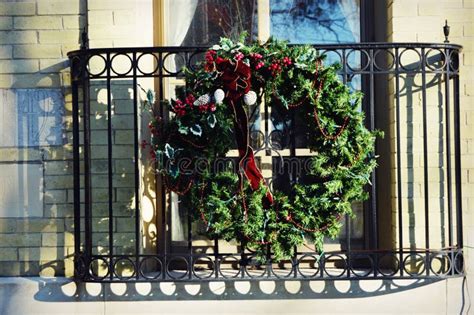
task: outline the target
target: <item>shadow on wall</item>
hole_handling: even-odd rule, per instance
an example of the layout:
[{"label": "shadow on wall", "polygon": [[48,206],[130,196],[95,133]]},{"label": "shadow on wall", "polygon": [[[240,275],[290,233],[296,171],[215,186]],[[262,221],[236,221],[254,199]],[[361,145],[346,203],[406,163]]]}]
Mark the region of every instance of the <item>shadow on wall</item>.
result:
[{"label": "shadow on wall", "polygon": [[[0,70],[0,73],[11,77],[11,84],[2,97],[4,114],[9,114],[5,120],[0,122],[0,160],[1,172],[7,183],[0,181],[0,186],[9,198],[0,197],[0,211],[5,219],[14,223],[0,229],[0,235],[5,242],[2,247],[7,247],[3,254],[15,249],[16,254],[4,256],[0,264],[0,275],[24,276],[51,275],[62,275],[71,263],[64,263],[72,257],[71,245],[73,211],[68,199],[72,170],[72,151],[70,133],[71,129],[70,120],[71,113],[67,101],[69,90],[69,65],[66,59],[53,64],[54,60],[62,58],[59,52],[60,45],[59,41],[50,56],[43,56],[29,45],[15,45],[15,57],[28,61],[17,67],[13,65]],[[87,1],[81,0],[76,2],[82,16],[85,11]],[[77,43],[79,43],[80,31],[84,26],[85,19],[79,19],[79,26],[77,32]],[[78,15],[64,15],[64,19],[78,20]],[[20,12],[23,7],[19,5],[17,15],[31,15],[27,12]],[[38,59],[42,60],[41,69],[37,71]],[[35,72],[28,66],[36,61]],[[0,296],[0,304],[9,300]],[[18,37],[29,32],[17,32]],[[18,43],[23,42],[17,38]]]},{"label": "shadow on wall", "polygon": [[[50,78],[52,72],[62,72],[68,68],[68,62],[59,62],[36,73],[19,75],[25,81],[18,85],[16,81],[11,88],[0,91],[3,104],[4,116],[0,128],[0,147],[5,154],[0,158],[1,176],[0,185],[4,185],[0,203],[0,210],[4,218],[15,220],[13,225],[0,231],[1,235],[6,241],[3,247],[18,247],[18,256],[9,260],[3,259],[0,268],[1,275],[39,275],[64,274],[65,265],[64,260],[71,254],[65,249],[66,240],[72,236],[72,230],[66,222],[74,215],[67,203],[68,178],[72,171],[70,159],[71,148],[68,143],[67,136],[71,128],[67,121],[70,116],[65,99],[67,87],[56,84],[41,89],[43,78]],[[65,183],[63,187],[56,187],[61,180]]]},{"label": "shadow on wall", "polygon": [[[91,193],[91,247],[92,255],[108,255],[112,245],[113,255],[135,255],[136,248],[135,229],[135,177],[134,144],[136,135],[134,131],[134,104],[131,96],[133,84],[128,80],[116,80],[110,83],[110,96],[107,95],[107,83],[103,81],[97,81],[91,82],[90,91],[90,155]],[[154,218],[153,197],[154,183],[152,179],[153,172],[148,169],[147,159],[142,156],[139,173],[141,183],[140,202],[149,201],[146,205],[151,205],[150,209],[141,209],[141,222],[140,233],[146,235],[139,245],[140,253],[151,253],[156,246],[156,226],[151,227]],[[111,104],[110,113],[110,125],[111,129],[109,134],[108,101],[109,96]],[[138,118],[142,130],[146,130],[144,125],[148,122]],[[109,200],[112,207],[112,219],[109,215]],[[81,203],[84,202],[84,191],[81,191]],[[112,155],[109,160],[109,144]],[[81,225],[83,229],[85,223],[83,219]],[[109,187],[109,174],[112,185]]]},{"label": "shadow on wall", "polygon": [[[405,134],[401,134],[402,148],[402,171],[405,167],[405,174],[406,190],[402,193],[407,199],[406,207],[407,215],[407,242],[411,250],[427,246],[424,233],[426,228],[425,217],[425,202],[429,202],[430,219],[429,223],[431,248],[444,248],[449,245],[446,238],[448,226],[447,217],[447,207],[445,199],[446,171],[446,162],[444,156],[446,148],[443,141],[446,136],[444,128],[446,122],[444,114],[446,103],[443,89],[445,84],[442,75],[438,74],[427,75],[424,90],[421,74],[406,74],[401,80],[400,96],[405,106],[401,108],[403,117],[401,122],[405,124]],[[439,55],[428,58],[430,66],[436,69],[444,66]],[[428,191],[424,191],[424,178],[423,169],[426,162],[428,166],[428,187],[434,187]],[[424,137],[423,130],[423,115],[426,115],[426,141],[427,145],[426,156],[424,158],[423,145]],[[420,68],[420,63],[414,63],[405,67],[409,69],[416,70]],[[423,113],[422,101],[424,97],[426,101],[426,113]],[[425,97],[421,94],[425,91]]]},{"label": "shadow on wall", "polygon": [[54,302],[103,301],[128,301],[193,300],[249,300],[272,299],[334,299],[371,297],[410,290],[438,282],[442,280],[361,280],[299,281],[223,281],[195,283],[177,282],[170,282],[108,283],[82,283],[64,279],[35,279],[38,283],[38,292],[34,295],[37,301]]}]

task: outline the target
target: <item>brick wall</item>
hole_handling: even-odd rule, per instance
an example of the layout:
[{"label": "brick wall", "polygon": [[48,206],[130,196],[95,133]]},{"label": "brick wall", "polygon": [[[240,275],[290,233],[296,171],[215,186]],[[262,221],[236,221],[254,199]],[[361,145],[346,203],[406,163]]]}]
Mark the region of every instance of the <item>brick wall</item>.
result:
[{"label": "brick wall", "polygon": [[[73,272],[70,257],[73,245],[72,224],[73,211],[71,202],[71,145],[66,136],[70,126],[71,95],[66,52],[79,48],[79,30],[83,27],[85,7],[82,1],[40,0],[18,2],[4,1],[0,2],[0,88],[5,93],[2,99],[2,125],[10,127],[2,129],[2,140],[0,144],[0,168],[19,180],[2,177],[3,202],[0,208],[0,275],[53,275]],[[18,200],[8,202],[8,197],[13,199],[16,194]],[[34,183],[40,187],[29,187],[27,183]],[[41,108],[46,103],[50,110]],[[16,184],[8,188],[10,182]],[[32,131],[36,124],[38,129]],[[23,203],[22,198],[28,199]]]},{"label": "brick wall", "polygon": [[[112,223],[113,231],[113,254],[135,254],[135,206],[133,150],[134,138],[134,110],[131,95],[133,88],[133,81],[124,79],[112,79],[111,84],[113,141],[112,147],[113,163],[113,203],[114,219]],[[153,0],[116,1],[88,0],[88,15],[90,46],[94,48],[109,47],[153,46],[153,33],[152,20]],[[91,101],[92,175],[92,192],[93,196],[92,211],[92,250],[94,254],[106,254],[110,252],[108,229],[109,225],[108,210],[107,130],[107,90],[105,81],[94,81],[91,91]],[[154,229],[152,214],[148,220],[144,220],[147,202],[141,206],[142,216],[141,233],[149,236],[140,243],[141,251],[145,252],[156,241],[149,229]],[[113,59],[112,68],[118,71],[127,71],[130,66],[129,61],[124,55]],[[142,178],[142,188],[140,201],[150,197],[143,189],[148,189],[149,185],[145,183],[146,178]],[[129,265],[119,266],[118,272],[124,276],[129,275],[131,271]],[[153,80],[139,80],[138,82],[143,88],[153,87]],[[146,160],[139,167],[141,174],[145,174]],[[141,129],[146,130],[146,122],[140,118]],[[104,272],[99,267],[97,273]],[[148,175],[153,173],[148,171]]]},{"label": "brick wall", "polygon": [[[73,206],[71,104],[69,65],[67,59],[67,52],[78,49],[81,30],[86,26],[86,0],[35,0],[18,2],[6,0],[0,3],[0,93],[4,107],[0,130],[0,168],[8,174],[1,178],[0,205],[0,275],[72,275],[73,233]],[[113,173],[114,187],[113,191],[115,219],[114,223],[115,253],[130,252],[133,248],[131,233],[134,222],[132,206],[133,195],[133,130],[133,105],[129,94],[131,82],[117,81],[112,83],[113,115]],[[149,46],[153,45],[152,11],[153,0],[115,1],[89,0],[87,4],[88,28],[91,48],[121,46]],[[108,251],[108,236],[104,231],[108,226],[107,189],[107,147],[105,82],[97,82],[91,88],[91,122],[93,138],[92,171],[94,175],[93,185],[94,235],[93,240],[95,251],[103,253]],[[45,104],[60,114],[53,115],[44,110]],[[141,83],[145,86],[151,86],[146,82]],[[53,130],[56,136],[52,141]],[[8,121],[22,122],[17,124]]]},{"label": "brick wall", "polygon": [[153,0],[132,0],[128,1],[124,0],[113,1],[107,0],[89,0],[88,5],[89,12],[88,17],[90,43],[91,47],[121,47],[144,46],[153,46],[153,28],[152,23],[153,15]]},{"label": "brick wall", "polygon": [[[472,254],[471,247],[474,243],[474,218],[471,212],[474,202],[474,109],[473,105],[474,95],[472,91],[474,77],[473,48],[473,32],[474,0],[464,0],[434,1],[428,0],[389,0],[388,5],[388,40],[396,42],[414,41],[419,42],[444,42],[442,27],[447,19],[451,29],[449,39],[451,43],[459,44],[464,47],[460,57],[461,144],[462,184],[465,250],[468,261]],[[405,224],[408,223],[404,231],[405,246],[424,247],[424,228],[418,228],[415,222],[420,222],[422,227],[424,218],[423,169],[421,132],[421,106],[422,102],[421,93],[412,90],[401,97],[401,106],[410,110],[401,113],[402,129],[402,145],[411,163],[406,162],[402,170],[404,197],[410,192],[412,201],[403,198],[404,209],[412,209],[413,213],[404,213]],[[435,182],[441,180],[446,169],[444,160],[440,160],[439,154],[443,149],[443,144],[437,141],[438,130],[429,130],[429,171],[430,181]],[[446,195],[440,192],[440,187],[430,183],[430,227],[434,230],[443,228],[442,218],[446,216],[442,209],[446,204]],[[428,123],[444,123],[443,114],[439,113],[439,104],[445,105],[443,99],[440,104],[439,92],[436,85],[427,90],[427,115]],[[433,247],[442,247],[448,245],[433,231]],[[396,203],[395,169],[393,169],[392,200],[392,208],[395,209]],[[393,136],[395,123],[394,103],[391,105],[391,130]],[[421,82],[419,75],[411,78],[407,87],[413,87]],[[396,219],[392,219],[394,223],[392,236],[396,234]],[[467,270],[472,270],[474,264],[468,263]],[[395,154],[395,143],[392,141],[392,153]],[[395,82],[391,80],[392,96]],[[441,174],[438,167],[443,167]],[[411,137],[406,136],[411,132]]]}]

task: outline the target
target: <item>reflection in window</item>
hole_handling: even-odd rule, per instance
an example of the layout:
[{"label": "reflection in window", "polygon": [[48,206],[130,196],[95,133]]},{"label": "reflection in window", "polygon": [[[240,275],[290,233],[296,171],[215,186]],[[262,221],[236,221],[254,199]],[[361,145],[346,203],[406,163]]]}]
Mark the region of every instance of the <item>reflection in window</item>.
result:
[{"label": "reflection in window", "polygon": [[188,46],[208,46],[218,42],[220,37],[224,37],[237,38],[242,32],[246,31],[251,39],[257,39],[257,0],[168,0],[166,3],[168,7],[167,40],[167,45]]},{"label": "reflection in window", "polygon": [[[286,40],[293,44],[315,44],[360,42],[360,0],[271,0],[271,14],[270,18],[271,36],[281,40]],[[339,244],[343,249],[347,247],[347,232],[350,232],[352,245],[358,246],[362,245],[364,234],[363,205],[360,201],[351,206],[356,216],[351,220],[350,231],[345,227],[341,231],[337,240],[326,240],[327,244]],[[276,175],[273,184],[275,188],[282,190],[289,189],[292,184],[287,180],[291,177],[291,169]],[[360,68],[360,52],[354,51],[347,56],[347,62],[352,69]],[[272,111],[271,128],[283,132],[284,124],[276,111]],[[296,122],[296,148],[302,148],[306,147],[304,135],[306,131],[299,128]],[[360,76],[350,76],[346,78],[352,90],[361,90]],[[330,64],[342,62],[340,55],[334,52],[327,52],[325,63]],[[304,176],[297,179],[297,181],[304,182]],[[346,217],[340,223],[346,224]]]},{"label": "reflection in window", "polygon": [[360,41],[360,0],[271,0],[271,35],[278,39],[287,40],[291,43],[296,44],[344,43]]},{"label": "reflection in window", "polygon": [[[257,40],[257,0],[165,0],[166,22],[166,46],[210,46],[219,41],[220,37],[238,38],[241,33],[246,31],[250,39]],[[172,192],[171,197],[171,235],[174,242],[185,242],[187,238],[189,229],[187,211],[182,205],[178,196]],[[177,72],[184,64],[182,57],[167,58],[167,69]],[[193,237],[197,237],[198,223],[192,227]],[[170,97],[174,97],[174,90],[169,88]]]},{"label": "reflection in window", "polygon": [[[293,44],[314,44],[337,43],[349,43],[360,42],[361,37],[360,12],[360,0],[270,0],[271,8],[271,14],[270,18],[271,28],[271,36],[277,39],[286,40]],[[357,51],[353,51],[346,56],[348,65],[353,69],[359,69],[361,62],[361,54]],[[326,54],[325,64],[342,63],[341,55],[334,52],[328,51]],[[356,90],[361,90],[361,83],[358,77],[354,78],[348,77],[350,87]]]}]

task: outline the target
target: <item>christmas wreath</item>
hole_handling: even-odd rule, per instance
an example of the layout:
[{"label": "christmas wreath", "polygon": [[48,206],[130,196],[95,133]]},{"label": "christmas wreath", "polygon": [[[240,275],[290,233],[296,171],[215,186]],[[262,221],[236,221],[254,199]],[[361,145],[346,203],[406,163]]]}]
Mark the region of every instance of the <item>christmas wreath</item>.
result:
[{"label": "christmas wreath", "polygon": [[[255,252],[257,259],[265,261],[270,251],[274,261],[291,257],[296,247],[308,240],[314,242],[316,249],[322,251],[324,237],[336,237],[341,227],[340,219],[347,214],[352,215],[351,203],[368,198],[363,186],[370,183],[370,176],[376,165],[374,148],[377,132],[368,130],[364,125],[364,114],[360,109],[362,93],[351,91],[337,76],[339,65],[323,66],[323,58],[312,46],[289,46],[285,42],[270,40],[266,44],[253,43],[245,45],[242,39],[237,42],[225,38],[205,52],[205,60],[192,70],[185,70],[186,87],[177,92],[177,98],[160,103],[173,114],[166,120],[148,106],[153,115],[149,126],[152,135],[150,143],[144,141],[142,146],[149,146],[157,170],[162,176],[167,189],[180,195],[182,203],[190,209],[195,219],[205,223],[205,233],[208,237],[239,241],[247,248]],[[260,171],[249,138],[248,107],[263,101],[286,117],[295,117],[306,133],[304,137],[308,147],[313,154],[303,180],[292,182],[290,191],[281,192],[269,188]],[[213,165],[233,148],[238,150],[237,169],[229,167],[217,170]],[[148,91],[146,104],[154,104],[153,93]]]}]

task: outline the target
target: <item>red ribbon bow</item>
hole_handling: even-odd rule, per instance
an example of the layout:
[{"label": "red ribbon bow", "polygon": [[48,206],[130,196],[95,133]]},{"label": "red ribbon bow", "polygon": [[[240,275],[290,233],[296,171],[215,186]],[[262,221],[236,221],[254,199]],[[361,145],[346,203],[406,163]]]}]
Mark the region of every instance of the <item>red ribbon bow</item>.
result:
[{"label": "red ribbon bow", "polygon": [[[254,190],[258,189],[261,183],[267,185],[262,175],[256,164],[253,149],[250,147],[249,142],[248,116],[242,104],[242,97],[251,90],[251,71],[249,66],[240,60],[235,61],[235,63],[230,60],[219,57],[215,61],[217,70],[221,73],[221,78],[224,88],[227,92],[226,97],[234,112],[234,125],[237,144],[239,152],[239,165],[243,170],[245,175],[249,181],[252,189]],[[267,207],[273,203],[273,197],[269,189],[266,195]],[[243,184],[243,179],[239,173],[240,182],[242,190]]]}]

